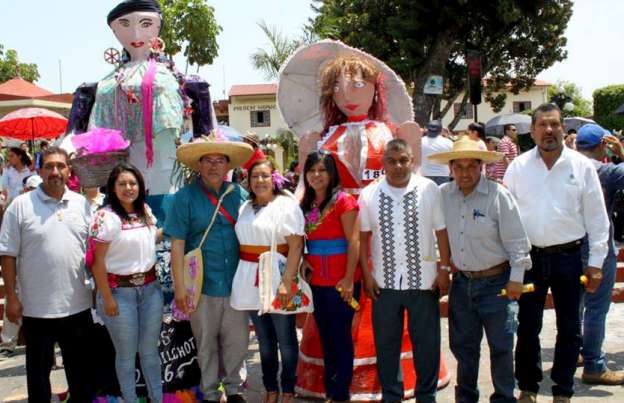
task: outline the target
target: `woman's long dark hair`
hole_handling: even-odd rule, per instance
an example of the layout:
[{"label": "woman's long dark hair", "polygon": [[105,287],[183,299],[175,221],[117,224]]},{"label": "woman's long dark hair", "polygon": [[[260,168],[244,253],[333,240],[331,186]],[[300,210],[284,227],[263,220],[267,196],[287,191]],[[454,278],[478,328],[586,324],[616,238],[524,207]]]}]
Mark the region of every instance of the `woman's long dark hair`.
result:
[{"label": "woman's long dark hair", "polygon": [[318,207],[321,212],[328,204],[336,192],[340,189],[341,185],[339,176],[337,166],[331,154],[325,151],[320,150],[311,152],[306,158],[303,170],[304,192],[303,198],[300,205],[303,212],[308,214],[312,209],[312,205],[316,196],[315,190],[310,185],[307,179],[307,174],[317,162],[322,162],[328,173],[330,179],[328,188],[326,192],[326,196],[322,203]]},{"label": "woman's long dark hair", "polygon": [[480,140],[485,141],[486,139],[485,130],[485,126],[483,123],[479,122],[474,122],[469,124],[468,129],[469,131],[472,130],[477,132]]},{"label": "woman's long dark hair", "polygon": [[27,168],[32,164],[32,161],[28,153],[19,147],[11,147],[8,151],[13,153],[20,158],[20,160],[23,166]]},{"label": "woman's long dark hair", "polygon": [[118,178],[122,173],[127,172],[131,173],[136,178],[139,188],[138,197],[133,203],[134,212],[136,213],[138,217],[145,220],[148,224],[152,224],[147,214],[145,205],[146,189],[143,177],[140,171],[134,166],[123,161],[113,168],[108,179],[106,196],[104,201],[104,205],[110,205],[111,209],[120,217],[126,220],[130,220],[129,215],[123,207],[115,192],[115,185]]}]

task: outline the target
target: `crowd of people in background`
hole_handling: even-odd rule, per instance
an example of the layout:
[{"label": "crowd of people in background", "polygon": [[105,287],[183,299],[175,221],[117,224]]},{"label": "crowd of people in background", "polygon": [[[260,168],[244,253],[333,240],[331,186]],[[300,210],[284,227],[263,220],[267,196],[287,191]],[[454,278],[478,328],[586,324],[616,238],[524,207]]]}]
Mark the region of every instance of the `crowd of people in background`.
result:
[{"label": "crowd of people in background", "polygon": [[[2,197],[6,206],[0,234],[0,255],[7,300],[1,346],[6,354],[15,347],[17,326],[22,325],[26,344],[26,370],[30,402],[49,401],[55,342],[60,347],[72,401],[87,402],[93,400],[89,337],[93,306],[106,326],[116,351],[115,368],[124,401],[137,402],[134,374],[137,352],[151,402],[162,402],[161,369],[157,348],[163,307],[162,290],[155,271],[156,243],[165,235],[172,239],[171,260],[176,307],[189,318],[196,341],[204,401],[218,402],[224,392],[229,403],[244,402],[244,369],[249,341],[249,320],[258,338],[265,403],[294,402],[299,350],[294,315],[259,314],[258,260],[274,244],[285,260],[276,299],[284,307],[293,301],[298,272],[311,284],[317,327],[324,354],[324,384],[328,401],[349,401],[353,372],[354,348],[351,330],[357,302],[365,294],[373,300],[372,316],[377,370],[384,402],[401,401],[404,392],[399,373],[404,311],[418,377],[415,393],[418,402],[435,402],[441,350],[439,297],[449,292],[449,344],[457,362],[455,397],[460,402],[479,402],[478,378],[481,340],[485,331],[490,353],[494,391],[491,401],[535,403],[542,378],[540,337],[545,299],[551,289],[558,324],[552,375],[554,403],[568,402],[573,395],[574,373],[580,356],[584,363],[583,382],[624,385],[624,373],[608,369],[602,345],[616,269],[618,198],[624,187],[624,167],[610,162],[611,155],[624,160],[624,146],[599,125],[589,124],[565,136],[561,110],[547,103],[533,112],[530,136],[537,146],[521,154],[515,125],[505,125],[503,137],[486,137],[483,124],[471,123],[465,136],[453,139],[437,120],[429,123],[423,133],[420,171],[414,171],[415,155],[404,139],[394,139],[385,144],[381,161],[385,173],[355,196],[343,188],[337,160],[327,151],[312,151],[301,164],[301,191],[297,198],[287,189],[296,169],[285,179],[258,146],[257,138],[248,135],[245,146],[208,141],[181,146],[178,156],[195,173],[191,181],[177,192],[164,222],[159,224],[146,203],[145,179],[137,168],[124,162],[113,169],[103,194],[98,188],[81,189],[84,197],[68,188],[72,175],[67,152],[43,143],[33,159],[22,147],[9,147],[2,177]],[[182,281],[185,253],[201,248],[203,280],[197,306]],[[239,183],[225,180],[230,169],[238,169]],[[91,253],[88,270],[84,258]],[[97,297],[92,303],[93,282]],[[515,398],[516,381],[521,395]]]}]

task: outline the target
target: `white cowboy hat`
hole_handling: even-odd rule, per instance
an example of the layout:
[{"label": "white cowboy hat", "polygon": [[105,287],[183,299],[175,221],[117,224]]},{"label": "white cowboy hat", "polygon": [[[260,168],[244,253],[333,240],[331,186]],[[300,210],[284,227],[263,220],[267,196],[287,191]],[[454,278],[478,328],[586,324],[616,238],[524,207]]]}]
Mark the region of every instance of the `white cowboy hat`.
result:
[{"label": "white cowboy hat", "polygon": [[396,126],[413,119],[412,101],[401,78],[389,67],[383,62],[369,54],[355,48],[350,47],[339,41],[327,39],[298,48],[284,63],[279,74],[277,101],[280,112],[290,129],[300,137],[309,132],[320,132],[323,128],[323,119],[319,101],[321,96],[320,81],[320,75],[326,65],[338,57],[343,56],[355,55],[366,59],[373,63],[381,72],[386,92],[388,119]]},{"label": "white cowboy hat", "polygon": [[239,167],[249,160],[253,153],[253,148],[249,145],[245,143],[225,140],[221,137],[217,137],[214,132],[207,136],[203,136],[194,140],[193,142],[179,146],[176,152],[177,159],[183,164],[195,171],[199,171],[200,159],[207,154],[219,154],[226,155],[229,159],[229,167],[234,168]]},{"label": "white cowboy hat", "polygon": [[453,143],[452,151],[437,153],[429,155],[428,158],[432,162],[440,164],[448,164],[450,161],[458,159],[477,159],[482,161],[487,164],[499,161],[503,158],[504,154],[499,152],[480,150],[478,141],[471,140],[468,136],[464,136]]}]

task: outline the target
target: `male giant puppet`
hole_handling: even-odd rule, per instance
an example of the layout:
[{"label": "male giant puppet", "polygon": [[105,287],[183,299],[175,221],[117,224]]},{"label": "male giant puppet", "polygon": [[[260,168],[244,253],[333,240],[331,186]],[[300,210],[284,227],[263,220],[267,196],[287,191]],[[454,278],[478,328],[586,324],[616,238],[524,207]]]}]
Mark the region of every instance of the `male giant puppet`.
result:
[{"label": "male giant puppet", "polygon": [[[292,130],[300,136],[299,159],[302,166],[308,153],[315,149],[325,150],[333,155],[338,167],[342,188],[348,192],[358,195],[362,188],[383,175],[382,160],[384,145],[395,137],[403,138],[412,147],[416,170],[420,163],[420,149],[421,129],[413,120],[412,104],[403,82],[387,65],[370,55],[336,41],[324,40],[299,49],[288,59],[280,73],[278,96],[280,111]],[[378,400],[381,396],[375,365],[375,352],[372,332],[370,300],[363,300],[362,309],[354,318],[353,333],[355,358],[351,394],[351,400]],[[305,396],[324,397],[323,376],[323,354],[314,318],[309,315],[304,328],[298,372],[297,392]],[[404,331],[401,364],[406,397],[413,396],[415,380],[409,337]],[[448,383],[449,378],[445,366],[441,361],[439,385]]]}]

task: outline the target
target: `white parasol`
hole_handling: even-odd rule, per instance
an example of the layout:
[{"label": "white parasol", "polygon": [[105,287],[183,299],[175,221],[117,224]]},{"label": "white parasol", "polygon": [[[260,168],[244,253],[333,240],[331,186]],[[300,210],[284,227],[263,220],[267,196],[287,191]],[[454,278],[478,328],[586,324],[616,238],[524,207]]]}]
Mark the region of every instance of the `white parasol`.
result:
[{"label": "white parasol", "polygon": [[498,115],[488,121],[485,125],[485,131],[486,135],[491,135],[500,137],[504,136],[504,126],[510,124],[516,126],[518,134],[523,134],[530,133],[531,120],[531,116],[529,115],[515,113],[513,114],[508,114]]},{"label": "white parasol", "polygon": [[564,118],[564,123],[566,131],[569,130],[573,129],[577,131],[584,125],[589,123],[596,124],[594,120],[582,117],[568,117]]},{"label": "white parasol", "polygon": [[277,100],[280,112],[291,130],[300,137],[309,132],[320,132],[323,128],[323,119],[320,107],[320,74],[327,63],[340,56],[355,55],[365,58],[374,63],[379,69],[383,75],[387,100],[388,118],[394,125],[398,126],[406,121],[413,121],[412,101],[401,78],[383,62],[363,51],[350,47],[339,41],[331,40],[323,40],[313,44],[300,47],[287,59],[280,70],[279,76]]}]

